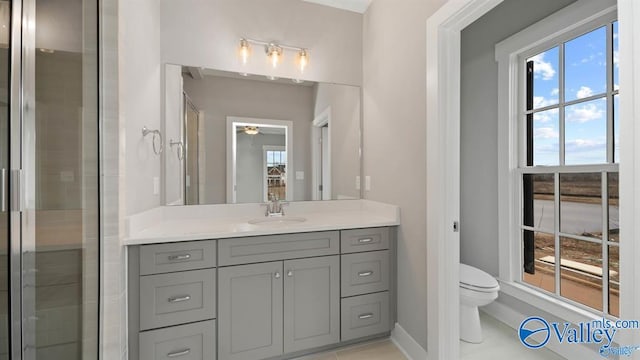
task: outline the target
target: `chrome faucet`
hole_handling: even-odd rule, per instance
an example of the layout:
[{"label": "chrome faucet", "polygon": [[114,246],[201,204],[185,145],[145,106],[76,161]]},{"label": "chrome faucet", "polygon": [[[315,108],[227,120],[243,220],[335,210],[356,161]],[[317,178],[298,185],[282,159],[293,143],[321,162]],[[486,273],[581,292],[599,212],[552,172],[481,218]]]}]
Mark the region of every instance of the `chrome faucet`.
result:
[{"label": "chrome faucet", "polygon": [[266,210],[265,215],[266,217],[281,216],[285,216],[283,206],[289,204],[285,202],[281,202],[276,194],[271,193],[269,196],[269,201],[266,205]]}]

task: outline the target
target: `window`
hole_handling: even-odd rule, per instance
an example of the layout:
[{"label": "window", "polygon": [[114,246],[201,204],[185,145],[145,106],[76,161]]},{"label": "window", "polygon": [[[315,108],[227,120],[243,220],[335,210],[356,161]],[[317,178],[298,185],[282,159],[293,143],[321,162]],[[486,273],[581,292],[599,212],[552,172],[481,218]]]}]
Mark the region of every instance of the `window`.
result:
[{"label": "window", "polygon": [[265,185],[266,191],[265,198],[268,202],[271,194],[275,195],[279,199],[286,199],[286,177],[287,153],[284,147],[280,146],[265,146],[265,170]]},{"label": "window", "polygon": [[517,104],[519,108],[516,127],[521,135],[516,148],[521,149],[515,171],[521,211],[518,221],[519,236],[522,253],[521,282],[555,297],[564,299],[574,304],[615,316],[619,316],[619,271],[618,176],[619,144],[617,41],[618,22],[610,14],[522,53],[518,57],[522,74],[522,101]]}]

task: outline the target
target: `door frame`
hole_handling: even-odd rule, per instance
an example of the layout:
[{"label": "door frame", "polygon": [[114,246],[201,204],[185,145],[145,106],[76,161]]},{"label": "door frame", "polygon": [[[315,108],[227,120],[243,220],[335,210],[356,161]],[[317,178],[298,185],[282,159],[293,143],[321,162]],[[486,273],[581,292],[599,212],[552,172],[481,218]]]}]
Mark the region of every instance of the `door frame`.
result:
[{"label": "door frame", "polygon": [[[459,268],[460,252],[459,233],[453,230],[453,223],[459,220],[460,200],[460,38],[463,29],[502,2],[504,0],[462,0],[447,2],[427,20],[427,109],[427,165],[430,170],[427,174],[427,236],[426,243],[427,271],[428,359],[447,359],[459,357]],[[620,53],[620,87],[625,89],[620,98],[621,124],[620,205],[621,238],[636,239],[638,234],[635,223],[640,223],[640,211],[634,211],[635,204],[640,202],[640,189],[636,192],[633,187],[640,179],[640,155],[640,144],[634,145],[634,139],[640,139],[640,123],[634,123],[633,118],[640,118],[640,102],[633,103],[632,99],[640,97],[640,19],[640,5],[632,0],[618,0],[621,47],[628,50]],[[629,280],[621,282],[621,318],[640,319],[640,307],[635,306],[640,298],[640,286],[635,286],[633,279],[640,278],[640,265],[635,265],[634,259],[640,258],[640,242],[621,242],[621,276]],[[631,344],[640,343],[640,334],[636,332],[623,332],[620,344]],[[640,359],[640,353],[635,353],[632,359]]]},{"label": "door frame", "polygon": [[[323,200],[323,194],[327,188],[329,193],[331,192],[331,184],[324,184],[322,179],[324,170],[322,167],[322,127],[329,126],[328,145],[329,149],[331,149],[331,106],[329,106],[313,119],[311,130],[312,149],[311,147],[312,159],[312,200]],[[331,172],[331,157],[330,155],[327,162],[328,171]],[[321,183],[323,187],[322,191],[318,190]]]},{"label": "door frame", "polygon": [[294,174],[293,155],[293,121],[242,117],[232,116],[227,116],[226,142],[227,146],[226,156],[227,180],[226,184],[227,194],[227,204],[237,203],[237,179],[237,159],[236,155],[237,149],[237,144],[236,127],[241,126],[253,126],[258,125],[264,127],[285,127],[287,159],[287,168],[286,181],[287,185],[286,192],[286,201],[293,201],[294,191],[293,172]]}]

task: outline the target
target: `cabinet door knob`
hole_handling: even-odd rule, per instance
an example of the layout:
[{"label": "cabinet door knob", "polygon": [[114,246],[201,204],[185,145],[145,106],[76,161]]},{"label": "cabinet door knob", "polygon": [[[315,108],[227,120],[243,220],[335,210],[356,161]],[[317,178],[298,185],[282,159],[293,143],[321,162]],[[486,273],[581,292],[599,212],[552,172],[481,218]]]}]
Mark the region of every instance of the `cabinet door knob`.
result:
[{"label": "cabinet door knob", "polygon": [[287,272],[287,276],[290,277],[294,276],[293,275],[293,271],[291,270],[290,270]]},{"label": "cabinet door knob", "polygon": [[279,279],[281,276],[282,275],[278,272],[276,272],[274,276],[275,276],[276,279]]},{"label": "cabinet door knob", "polygon": [[167,357],[172,358],[184,356],[189,354],[191,350],[192,349],[186,349],[182,350],[168,353],[167,356]]}]

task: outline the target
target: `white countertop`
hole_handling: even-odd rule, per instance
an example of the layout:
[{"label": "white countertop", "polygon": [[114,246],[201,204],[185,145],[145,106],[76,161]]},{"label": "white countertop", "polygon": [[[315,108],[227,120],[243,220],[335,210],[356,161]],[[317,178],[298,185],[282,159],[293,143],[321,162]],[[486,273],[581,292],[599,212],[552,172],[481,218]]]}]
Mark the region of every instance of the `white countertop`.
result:
[{"label": "white countertop", "polygon": [[389,226],[400,225],[400,214],[397,206],[365,200],[337,200],[333,201],[295,202],[284,208],[286,216],[306,218],[305,222],[281,224],[263,224],[253,225],[248,223],[249,220],[264,218],[265,208],[257,204],[178,206],[161,207],[131,216],[127,220],[128,235],[124,240],[124,245],[136,245],[195,240],[213,239],[304,232]]}]

